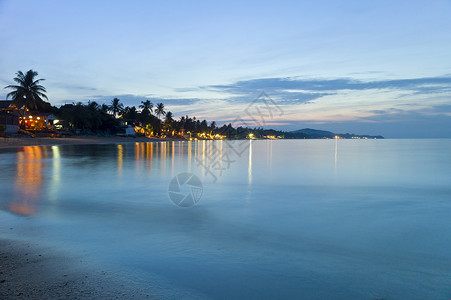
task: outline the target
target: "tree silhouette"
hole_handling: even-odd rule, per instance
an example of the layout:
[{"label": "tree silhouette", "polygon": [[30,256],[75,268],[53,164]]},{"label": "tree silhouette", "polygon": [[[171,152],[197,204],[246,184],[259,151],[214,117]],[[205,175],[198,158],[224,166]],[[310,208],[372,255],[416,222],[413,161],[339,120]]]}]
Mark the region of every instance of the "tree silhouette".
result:
[{"label": "tree silhouette", "polygon": [[7,99],[11,97],[14,105],[15,105],[19,108],[24,108],[21,111],[21,116],[24,117],[26,108],[33,110],[40,110],[50,106],[50,105],[43,100],[43,98],[48,99],[46,95],[46,89],[42,85],[38,84],[46,79],[35,79],[38,75],[37,71],[29,70],[24,74],[21,70],[16,73],[17,76],[13,79],[18,85],[9,85],[4,88],[14,90],[7,94]]},{"label": "tree silhouette", "polygon": [[156,108],[155,112],[158,118],[161,116],[159,115],[166,115],[166,113],[164,109],[165,108],[163,103],[158,103]]},{"label": "tree silhouette", "polygon": [[109,110],[112,112],[114,117],[118,117],[116,116],[122,111],[124,107],[123,105],[118,98],[114,98],[112,101],[110,107],[109,105]]},{"label": "tree silhouette", "polygon": [[150,112],[148,113],[152,113],[153,103],[149,100],[145,100],[147,101],[141,101],[141,105],[138,107],[141,108],[142,110],[146,110]]},{"label": "tree silhouette", "polygon": [[126,119],[131,119],[136,121],[136,120],[138,117],[138,113],[135,106],[129,107],[128,105],[123,111],[122,117]]},{"label": "tree silhouette", "polygon": [[171,111],[168,111],[166,114],[165,123],[167,123],[172,124],[174,120],[173,117],[173,115]]}]

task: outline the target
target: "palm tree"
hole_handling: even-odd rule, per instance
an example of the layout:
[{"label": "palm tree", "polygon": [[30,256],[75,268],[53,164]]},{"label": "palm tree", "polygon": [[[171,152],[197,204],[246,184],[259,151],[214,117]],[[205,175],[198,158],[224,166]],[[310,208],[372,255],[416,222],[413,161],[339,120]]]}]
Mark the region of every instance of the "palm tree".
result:
[{"label": "palm tree", "polygon": [[105,113],[108,113],[109,110],[109,106],[108,105],[104,103],[104,104],[101,105],[100,110]]},{"label": "palm tree", "polygon": [[38,110],[44,107],[45,103],[42,98],[49,99],[46,95],[46,89],[42,85],[38,84],[46,79],[35,79],[38,75],[37,71],[29,70],[25,74],[21,71],[19,71],[15,74],[17,75],[13,80],[19,84],[17,85],[9,85],[4,88],[9,89],[13,89],[13,91],[7,94],[7,98],[11,97],[15,105],[20,108],[23,106],[22,117],[24,117],[26,107],[27,108],[33,110]]},{"label": "palm tree", "polygon": [[115,118],[117,117],[117,113],[118,114],[122,111],[124,107],[123,105],[118,98],[114,98],[111,103],[111,104],[109,108]]},{"label": "palm tree", "polygon": [[165,119],[163,124],[163,128],[168,131],[170,131],[174,129],[173,123],[174,123],[173,115],[171,111],[168,111],[165,116]]},{"label": "palm tree", "polygon": [[159,115],[166,115],[166,113],[164,109],[164,104],[162,103],[158,103],[156,108],[155,112],[158,118],[161,116]]},{"label": "palm tree", "polygon": [[145,100],[147,101],[141,101],[142,104],[138,107],[141,108],[142,110],[146,110],[149,111],[150,114],[152,112],[153,104],[150,100]]},{"label": "palm tree", "polygon": [[166,123],[172,124],[174,120],[173,117],[173,115],[171,111],[168,111],[165,116],[166,116],[165,120],[165,124]]},{"label": "palm tree", "polygon": [[122,116],[123,118],[127,119],[131,119],[136,120],[138,116],[138,113],[135,106],[129,107],[128,105],[124,110]]},{"label": "palm tree", "polygon": [[98,110],[100,109],[100,105],[97,102],[93,101],[88,101],[88,105],[89,109],[94,110],[92,111]]}]

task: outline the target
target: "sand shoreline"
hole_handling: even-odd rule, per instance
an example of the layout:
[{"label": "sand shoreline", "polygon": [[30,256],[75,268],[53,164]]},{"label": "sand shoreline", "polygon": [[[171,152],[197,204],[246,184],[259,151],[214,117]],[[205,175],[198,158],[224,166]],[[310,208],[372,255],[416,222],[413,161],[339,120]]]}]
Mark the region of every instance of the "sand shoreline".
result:
[{"label": "sand shoreline", "polygon": [[0,239],[0,299],[113,299],[117,297],[122,298],[160,298],[136,287],[132,289],[130,285],[122,281],[110,272],[93,268],[81,257],[68,255],[67,253],[62,253],[53,247],[38,245],[34,243],[7,239]]},{"label": "sand shoreline", "polygon": [[57,247],[27,240],[28,241],[0,237],[0,299],[205,299],[205,296],[175,286],[154,276],[147,278],[136,278],[113,268],[92,264],[86,254],[78,254],[66,251]]},{"label": "sand shoreline", "polygon": [[75,137],[59,138],[50,138],[38,137],[34,138],[28,137],[14,137],[8,138],[0,137],[0,148],[9,148],[29,146],[40,146],[63,145],[88,144],[113,144],[122,143],[145,142],[181,141],[185,139],[178,138],[156,138],[134,137],[122,137],[108,136],[104,137],[94,136],[73,136]]}]

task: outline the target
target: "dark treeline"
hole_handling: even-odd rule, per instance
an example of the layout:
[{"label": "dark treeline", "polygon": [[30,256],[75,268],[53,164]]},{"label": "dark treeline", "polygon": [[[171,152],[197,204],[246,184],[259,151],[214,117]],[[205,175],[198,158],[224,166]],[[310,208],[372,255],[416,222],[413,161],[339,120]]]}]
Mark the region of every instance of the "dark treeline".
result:
[{"label": "dark treeline", "polygon": [[125,106],[115,97],[110,104],[100,104],[94,101],[89,101],[86,105],[81,102],[63,105],[59,108],[55,107],[46,110],[46,112],[51,112],[62,122],[64,129],[74,132],[86,134],[102,133],[105,134],[116,134],[123,125],[128,124],[139,126],[142,130],[142,134],[155,135],[157,136],[162,134],[165,127],[166,120],[160,120],[159,116],[165,116],[168,121],[172,120],[172,113],[164,111],[164,104],[160,103],[153,110],[153,104],[148,100],[142,102],[138,109],[134,106]]},{"label": "dark treeline", "polygon": [[268,129],[239,127],[235,128],[230,124],[218,127],[215,121],[200,120],[195,117],[185,116],[175,119],[172,112],[167,111],[163,103],[158,103],[154,106],[150,100],[142,101],[138,107],[132,106],[125,106],[115,97],[110,104],[100,104],[94,101],[89,101],[86,105],[81,102],[63,105],[58,108],[56,107],[46,106],[45,111],[53,113],[64,125],[64,129],[68,130],[74,133],[89,134],[116,134],[124,124],[131,124],[137,127],[137,131],[138,135],[152,136],[171,136],[175,137],[188,136],[192,138],[236,138],[240,139],[247,138],[283,137],[284,132]]}]

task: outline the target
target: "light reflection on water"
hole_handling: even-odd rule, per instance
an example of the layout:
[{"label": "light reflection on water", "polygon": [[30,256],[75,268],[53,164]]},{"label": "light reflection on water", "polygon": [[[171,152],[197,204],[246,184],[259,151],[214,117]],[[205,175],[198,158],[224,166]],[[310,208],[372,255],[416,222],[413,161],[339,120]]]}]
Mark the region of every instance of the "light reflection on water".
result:
[{"label": "light reflection on water", "polygon": [[[144,278],[149,274],[156,274],[175,284],[215,298],[334,298],[445,299],[450,296],[451,256],[450,188],[451,176],[451,140],[411,140],[353,141],[345,140],[271,141],[247,141],[246,152],[236,151],[225,141],[138,143],[111,145],[32,146],[15,149],[0,149],[1,182],[0,224],[4,229],[10,226],[5,220],[15,223],[21,230],[0,232],[4,235],[34,238],[88,253],[93,259]],[[192,172],[201,178],[204,186],[204,196],[193,209],[181,209],[172,204],[167,195],[168,182],[180,172]],[[226,153],[229,159],[212,161],[212,157],[225,158]]]},{"label": "light reflection on water", "polygon": [[41,191],[42,182],[43,154],[46,154],[46,148],[42,148],[38,146],[33,146],[31,147],[25,147],[23,152],[19,152],[17,155],[17,169],[16,178],[14,186],[14,195],[13,200],[9,203],[8,207],[10,211],[21,215],[31,215],[35,214],[35,202],[40,195]]}]

